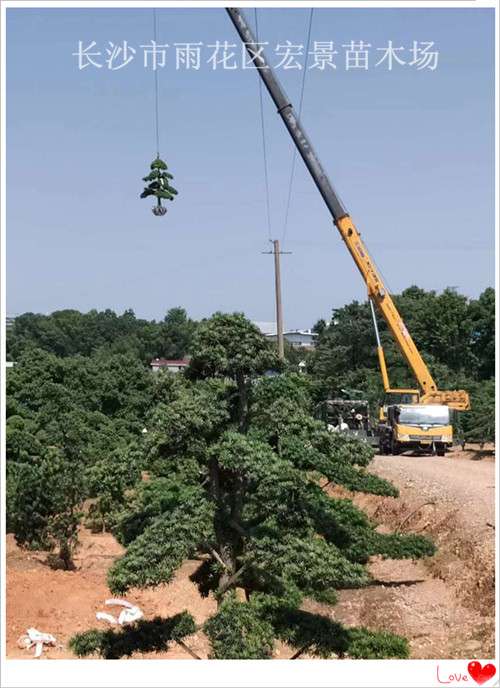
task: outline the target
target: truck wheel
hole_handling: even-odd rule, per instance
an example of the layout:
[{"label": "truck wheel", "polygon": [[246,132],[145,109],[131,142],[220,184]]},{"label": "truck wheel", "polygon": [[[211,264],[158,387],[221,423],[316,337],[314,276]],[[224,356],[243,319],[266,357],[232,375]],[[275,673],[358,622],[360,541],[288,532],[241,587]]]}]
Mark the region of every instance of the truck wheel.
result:
[{"label": "truck wheel", "polygon": [[437,446],[436,451],[437,456],[445,456],[445,447],[438,447]]},{"label": "truck wheel", "polygon": [[400,448],[398,443],[393,441],[391,444],[391,452],[389,452],[393,455],[399,455],[400,453]]}]

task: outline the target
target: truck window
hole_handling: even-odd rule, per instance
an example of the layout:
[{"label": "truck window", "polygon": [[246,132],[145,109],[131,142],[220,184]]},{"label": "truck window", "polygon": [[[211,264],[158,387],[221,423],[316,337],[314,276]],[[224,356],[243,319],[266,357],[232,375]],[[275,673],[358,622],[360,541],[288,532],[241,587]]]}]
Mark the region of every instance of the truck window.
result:
[{"label": "truck window", "polygon": [[416,425],[448,425],[450,421],[449,407],[445,406],[438,406],[429,405],[425,406],[404,406],[400,407],[400,414],[397,422],[401,424]]}]

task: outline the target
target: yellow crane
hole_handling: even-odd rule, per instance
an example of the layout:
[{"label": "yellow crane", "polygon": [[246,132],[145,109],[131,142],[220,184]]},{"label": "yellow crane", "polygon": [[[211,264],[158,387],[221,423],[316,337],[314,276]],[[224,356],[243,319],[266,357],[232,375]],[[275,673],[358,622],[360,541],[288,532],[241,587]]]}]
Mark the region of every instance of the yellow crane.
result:
[{"label": "yellow crane", "polygon": [[[367,286],[370,303],[375,305],[382,314],[399,348],[418,382],[419,389],[391,389],[377,325],[374,318],[377,340],[377,348],[383,383],[388,399],[386,424],[382,431],[381,445],[386,450],[398,451],[405,446],[431,447],[441,454],[452,441],[452,432],[449,420],[449,408],[462,411],[470,408],[468,393],[464,390],[439,390],[430,372],[407,329],[353,221],[333,187],[303,127],[264,53],[262,44],[258,44],[241,10],[237,8],[227,8],[228,14],[264,84],[273,100],[284,123],[332,216],[333,221],[347,247]],[[409,419],[406,425],[402,422],[405,418]]]},{"label": "yellow crane", "polygon": [[382,314],[400,350],[407,362],[420,386],[420,390],[392,389],[390,387],[383,349],[379,337],[374,310],[372,311],[377,339],[377,350],[384,388],[387,394],[410,394],[416,396],[413,403],[434,404],[444,404],[456,410],[466,411],[470,406],[468,393],[464,390],[439,390],[430,372],[414,342],[363,242],[349,215],[338,219],[335,223],[367,286],[371,307],[375,304]]}]

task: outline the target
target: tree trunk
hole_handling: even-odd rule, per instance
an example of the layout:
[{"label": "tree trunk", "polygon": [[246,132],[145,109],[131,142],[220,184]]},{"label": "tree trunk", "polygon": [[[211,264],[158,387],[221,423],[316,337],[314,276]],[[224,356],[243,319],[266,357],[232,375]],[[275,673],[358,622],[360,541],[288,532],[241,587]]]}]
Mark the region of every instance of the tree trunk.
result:
[{"label": "tree trunk", "polygon": [[71,548],[67,542],[62,542],[60,545],[59,557],[63,564],[64,570],[71,570],[75,568],[72,559]]},{"label": "tree trunk", "polygon": [[219,583],[219,588],[222,594],[217,597],[218,608],[222,602],[225,593],[229,589],[231,579],[235,566],[233,559],[231,547],[221,518],[222,504],[220,492],[220,469],[216,459],[212,459],[209,464],[210,490],[212,496],[217,506],[214,518],[214,528],[217,546],[216,550],[222,562],[224,569],[221,575]]}]

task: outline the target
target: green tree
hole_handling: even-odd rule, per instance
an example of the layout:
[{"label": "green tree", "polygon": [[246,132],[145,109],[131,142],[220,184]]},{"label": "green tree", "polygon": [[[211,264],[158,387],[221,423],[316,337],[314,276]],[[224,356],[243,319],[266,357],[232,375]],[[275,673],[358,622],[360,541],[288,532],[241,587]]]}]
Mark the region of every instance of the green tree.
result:
[{"label": "green tree", "polygon": [[188,353],[196,328],[196,323],[188,317],[186,311],[182,308],[177,307],[169,310],[160,326],[160,350],[159,355],[167,358],[176,359],[181,359]]},{"label": "green tree", "polygon": [[[173,179],[173,175],[167,172],[168,167],[164,161],[158,157],[150,164],[151,172],[143,178],[143,181],[149,182],[140,195],[141,199],[152,195],[157,198],[157,205],[158,209],[162,209],[161,200],[168,200],[173,201],[178,192],[171,184],[171,180]],[[154,213],[156,214],[163,214],[167,211],[163,208],[163,212]]]},{"label": "green tree", "polygon": [[495,436],[496,415],[495,410],[495,381],[492,379],[476,383],[470,388],[471,396],[471,410],[463,415],[461,422],[463,439],[467,442],[479,443],[481,446],[488,442],[495,442]]},{"label": "green tree", "polygon": [[110,309],[101,312],[94,310],[84,313],[73,310],[56,311],[49,315],[26,313],[18,316],[7,333],[7,352],[10,360],[19,361],[25,351],[30,351],[34,348],[42,349],[59,357],[83,356],[89,357],[96,353],[106,356],[117,354],[130,355],[149,365],[151,359],[156,357],[179,358],[185,355],[189,349],[196,323],[188,317],[183,308],[171,308],[162,322],[142,320],[136,317],[131,308],[118,315]]},{"label": "green tree", "polygon": [[211,319],[201,324],[195,335],[192,347],[194,352],[189,372],[193,378],[224,377],[232,380],[237,384],[239,406],[238,421],[240,429],[244,428],[247,420],[248,404],[248,393],[253,377],[279,365],[276,353],[262,335],[259,329],[245,318],[243,314],[235,314],[231,315],[216,313]]},{"label": "green tree", "polygon": [[[474,381],[488,379],[494,375],[495,325],[495,296],[493,288],[485,290],[477,300],[470,300],[453,289],[446,289],[440,294],[413,286],[394,296],[395,302],[419,350],[441,389],[473,388]],[[362,390],[372,405],[384,396],[376,351],[376,344],[369,304],[355,302],[333,310],[331,322],[326,327],[318,323],[319,340],[317,348],[308,359],[307,371],[312,375],[319,399],[342,395],[342,389],[352,388]],[[416,380],[401,354],[383,318],[378,316],[379,327],[392,387],[416,387]]]},{"label": "green tree", "polygon": [[39,459],[30,463],[17,464],[13,476],[16,481],[16,489],[11,498],[9,522],[18,544],[33,548],[49,550],[58,549],[58,562],[66,569],[73,569],[73,554],[77,544],[78,528],[81,516],[80,509],[83,492],[83,472],[70,458],[73,454],[72,440],[69,439],[63,451],[57,448],[48,448]]},{"label": "green tree", "polygon": [[479,299],[471,302],[470,307],[470,316],[472,323],[472,351],[478,362],[479,375],[481,379],[488,379],[493,377],[495,373],[495,292],[493,288],[487,288],[479,297]]},{"label": "green tree", "polygon": [[[81,519],[81,504],[88,498],[93,499],[87,523],[110,528],[123,506],[126,492],[140,477],[140,465],[135,447],[140,440],[153,395],[154,385],[153,376],[140,362],[129,355],[59,357],[40,349],[26,348],[7,377],[8,413],[6,427],[8,498],[8,527],[22,545],[51,550],[58,546],[66,566],[70,566],[78,525]],[[54,474],[51,469],[52,465],[59,467]]]},{"label": "green tree", "polygon": [[427,292],[412,286],[395,299],[411,334],[419,348],[439,361],[447,364],[452,370],[471,369],[474,362],[471,355],[472,329],[469,301],[466,296],[460,294],[453,289],[445,289],[440,295],[433,291]]},{"label": "green tree", "polygon": [[[214,658],[266,658],[272,655],[275,638],[282,638],[297,649],[321,656],[405,657],[409,653],[406,641],[393,635],[362,629],[346,629],[322,616],[299,610],[304,597],[334,603],[336,589],[370,585],[367,560],[373,554],[396,558],[432,555],[434,546],[422,536],[378,533],[368,518],[347,499],[332,499],[320,486],[320,480],[379,494],[398,494],[393,486],[365,471],[373,455],[369,448],[353,440],[329,434],[310,414],[312,403],[308,382],[299,375],[280,374],[272,377],[261,377],[277,359],[268,342],[244,316],[217,314],[200,326],[194,339],[189,376],[162,388],[161,399],[148,419],[144,458],[151,480],[137,488],[115,531],[127,551],[109,570],[108,581],[113,592],[122,593],[131,587],[144,587],[170,581],[183,560],[197,555],[202,561],[193,578],[203,594],[213,594],[219,607],[205,625]],[[104,653],[103,639],[94,630],[75,638],[73,646]]]},{"label": "green tree", "polygon": [[85,470],[85,479],[89,496],[93,499],[85,524],[95,531],[104,531],[114,527],[124,508],[128,490],[140,481],[141,475],[141,461],[142,457],[138,443],[131,443],[125,446],[117,444],[116,448],[103,454],[102,458],[92,461]]}]

